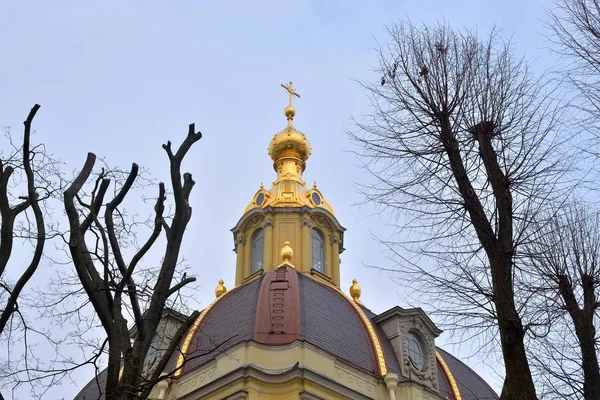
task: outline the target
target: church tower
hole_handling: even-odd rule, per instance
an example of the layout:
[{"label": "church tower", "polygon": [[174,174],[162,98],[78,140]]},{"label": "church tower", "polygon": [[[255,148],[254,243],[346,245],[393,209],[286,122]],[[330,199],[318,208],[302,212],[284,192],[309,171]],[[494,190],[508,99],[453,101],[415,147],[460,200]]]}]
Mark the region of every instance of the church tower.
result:
[{"label": "church tower", "polygon": [[[454,400],[497,399],[496,395],[484,381],[459,360],[436,346],[434,342],[441,332],[422,309],[394,307],[377,315],[360,301],[361,289],[354,278],[347,295],[340,286],[340,254],[343,250],[344,229],[335,216],[332,208],[316,185],[308,186],[302,177],[312,149],[309,141],[293,124],[296,111],[292,104],[293,97],[300,97],[290,84],[281,86],[289,93],[289,103],[285,110],[288,125],[271,139],[268,149],[276,174],[270,188],[260,186],[232,231],[237,255],[235,285],[228,291],[222,279],[217,284],[214,301],[207,305],[183,336],[162,372],[163,379],[155,385],[149,398],[153,400]],[[152,340],[161,352],[182,325],[174,312],[161,319],[164,333]],[[106,369],[83,388],[76,400],[103,399],[101,383],[106,376]]]},{"label": "church tower", "polygon": [[310,143],[304,134],[295,128],[293,122],[296,111],[292,103],[293,97],[300,97],[289,81],[288,85],[280,85],[289,93],[289,103],[284,112],[287,119],[287,127],[273,136],[268,149],[277,176],[268,190],[262,184],[253,197],[236,226],[232,229],[237,257],[236,268],[236,286],[253,279],[277,267],[280,263],[280,250],[285,247],[292,254],[290,262],[300,273],[311,274],[340,287],[340,265],[339,256],[343,250],[343,234],[345,230],[335,218],[333,209],[318,189],[316,183],[309,188],[302,177],[312,150]]}]

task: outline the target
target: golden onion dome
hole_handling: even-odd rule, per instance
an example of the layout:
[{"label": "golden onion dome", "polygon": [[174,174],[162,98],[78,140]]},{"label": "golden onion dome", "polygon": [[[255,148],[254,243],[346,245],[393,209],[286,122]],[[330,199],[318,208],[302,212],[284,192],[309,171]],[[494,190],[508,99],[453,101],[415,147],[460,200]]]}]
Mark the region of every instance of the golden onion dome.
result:
[{"label": "golden onion dome", "polygon": [[295,114],[295,110],[293,106],[289,106],[285,108],[285,113],[288,119],[288,125],[285,129],[274,135],[274,136],[270,143],[268,150],[270,156],[275,163],[279,160],[286,157],[291,157],[299,159],[304,162],[308,159],[312,151],[310,143],[304,134],[296,130],[293,126],[291,122]]}]

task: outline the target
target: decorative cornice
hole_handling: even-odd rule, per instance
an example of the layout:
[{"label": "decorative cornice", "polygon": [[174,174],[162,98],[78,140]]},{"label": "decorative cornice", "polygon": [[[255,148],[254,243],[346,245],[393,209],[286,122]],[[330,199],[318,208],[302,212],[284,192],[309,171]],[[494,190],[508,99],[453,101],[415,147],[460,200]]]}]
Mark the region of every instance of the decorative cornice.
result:
[{"label": "decorative cornice", "polygon": [[[369,396],[362,393],[360,385],[356,384],[356,389],[351,385],[340,383],[328,377],[307,369],[301,367],[288,369],[281,373],[274,374],[257,368],[255,366],[250,365],[239,368],[224,375],[220,376],[216,379],[201,386],[192,389],[187,393],[180,391],[182,400],[189,400],[207,397],[221,388],[231,384],[239,380],[247,380],[251,377],[262,382],[278,384],[289,382],[295,379],[308,380],[328,389],[339,395],[343,398],[349,398],[357,400],[368,400],[373,399],[372,395]],[[335,371],[340,371],[337,367]]]},{"label": "decorative cornice", "polygon": [[247,399],[248,392],[243,390],[236,393],[225,398],[224,400],[243,400]]},{"label": "decorative cornice", "polygon": [[398,306],[396,306],[376,316],[373,320],[378,324],[394,316],[397,316],[405,318],[413,318],[418,316],[422,321],[424,326],[428,328],[434,337],[438,337],[442,332],[433,322],[425,312],[420,308],[416,308],[404,309]]},{"label": "decorative cornice", "polygon": [[251,217],[257,214],[262,214],[266,215],[273,214],[306,213],[311,216],[316,215],[321,215],[327,217],[332,222],[335,229],[341,233],[346,230],[339,222],[333,214],[325,209],[321,208],[322,207],[312,208],[307,206],[297,207],[298,206],[290,207],[275,207],[267,206],[263,208],[254,208],[245,213],[238,221],[236,225],[230,230],[235,236]]},{"label": "decorative cornice", "polygon": [[300,399],[301,400],[323,400],[323,399],[319,397],[305,391],[299,393]]}]

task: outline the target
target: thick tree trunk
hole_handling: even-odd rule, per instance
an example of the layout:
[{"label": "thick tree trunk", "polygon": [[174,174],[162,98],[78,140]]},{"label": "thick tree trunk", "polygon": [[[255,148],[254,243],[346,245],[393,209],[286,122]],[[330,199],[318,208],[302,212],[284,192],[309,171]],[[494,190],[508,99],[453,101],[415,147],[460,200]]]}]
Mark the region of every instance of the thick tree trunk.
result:
[{"label": "thick tree trunk", "polygon": [[524,331],[521,320],[515,307],[512,280],[512,261],[509,255],[500,260],[492,261],[491,265],[494,290],[494,300],[498,320],[498,324],[506,375],[501,396],[501,400],[514,400],[529,399],[533,400],[537,398],[529,364],[527,358],[524,343]]},{"label": "thick tree trunk", "polygon": [[117,340],[113,340],[114,336],[109,334],[108,337],[109,341],[107,374],[107,378],[105,388],[106,389],[105,400],[120,400],[121,391],[119,389],[119,373],[121,369],[121,354],[120,347],[117,342]]},{"label": "thick tree trunk", "polygon": [[595,340],[595,329],[593,323],[590,321],[586,321],[586,323],[582,325],[580,329],[576,329],[582,356],[582,364],[584,375],[584,398],[587,400],[600,400],[600,372],[596,353]]},{"label": "thick tree trunk", "polygon": [[589,400],[600,400],[600,370],[596,353],[594,317],[595,305],[594,280],[592,276],[583,273],[581,280],[583,289],[584,305],[583,311],[579,306],[572,288],[570,278],[566,275],[558,275],[559,292],[565,304],[566,309],[573,321],[576,336],[578,340],[581,353],[582,368],[584,377],[583,390],[584,388],[584,399]]},{"label": "thick tree trunk", "polygon": [[486,170],[487,178],[492,187],[496,204],[498,223],[498,231],[494,231],[484,208],[472,184],[464,164],[459,144],[455,137],[448,117],[442,117],[440,121],[441,125],[441,138],[456,182],[473,227],[490,263],[493,290],[501,344],[506,373],[501,400],[537,400],[536,393],[524,346],[524,332],[521,320],[515,306],[512,273],[512,257],[514,252],[513,231],[512,199],[508,180],[499,166],[496,154],[491,144],[494,125],[485,121],[473,127],[471,132],[479,145],[480,158]]}]

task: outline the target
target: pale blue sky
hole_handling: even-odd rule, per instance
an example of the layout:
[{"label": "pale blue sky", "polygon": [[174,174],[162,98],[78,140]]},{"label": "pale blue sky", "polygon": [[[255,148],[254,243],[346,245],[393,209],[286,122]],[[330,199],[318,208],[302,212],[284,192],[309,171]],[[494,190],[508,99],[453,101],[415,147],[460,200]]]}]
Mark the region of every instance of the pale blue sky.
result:
[{"label": "pale blue sky", "polygon": [[[79,168],[89,150],[115,164],[127,167],[132,160],[148,167],[156,178],[166,179],[166,158],[160,144],[169,139],[176,143],[183,139],[190,121],[205,135],[188,156],[185,168],[194,174],[197,184],[192,195],[193,217],[182,249],[204,289],[198,300],[205,305],[214,297],[213,288],[221,277],[229,287],[233,284],[235,260],[230,231],[262,181],[268,186],[275,176],[266,149],[272,135],[286,126],[283,112],[288,96],[278,84],[292,80],[302,98],[297,101],[296,127],[307,135],[314,148],[303,178],[311,184],[315,180],[347,230],[341,272],[344,289],[355,276],[363,288],[362,301],[376,313],[402,303],[402,289],[384,274],[363,267],[363,263],[392,267],[370,235],[386,236],[389,232],[370,207],[352,206],[361,200],[351,185],[367,179],[349,152],[351,145],[343,130],[352,116],[368,112],[366,99],[355,80],[377,80],[372,70],[376,65],[375,41],[385,42],[384,25],[402,19],[428,23],[444,18],[452,27],[477,26],[484,34],[495,24],[505,36],[513,36],[517,50],[539,60],[538,67],[544,68],[547,57],[542,31],[543,8],[551,3],[540,1],[295,1],[226,2],[222,1],[4,1],[0,6],[0,125],[18,129],[34,102],[43,105],[35,121],[37,140],[47,142],[50,151],[68,163],[70,168]],[[67,384],[47,396],[71,398],[80,389]],[[489,379],[492,370],[473,359],[468,362]],[[81,386],[92,377],[91,370],[74,373]],[[52,274],[48,266],[41,274]],[[449,339],[441,335],[440,345]],[[489,382],[498,389],[499,382]]]}]

